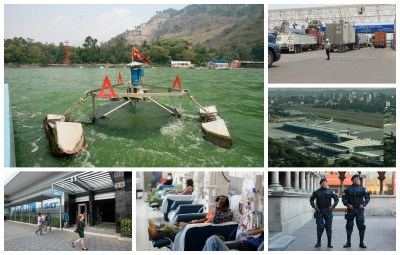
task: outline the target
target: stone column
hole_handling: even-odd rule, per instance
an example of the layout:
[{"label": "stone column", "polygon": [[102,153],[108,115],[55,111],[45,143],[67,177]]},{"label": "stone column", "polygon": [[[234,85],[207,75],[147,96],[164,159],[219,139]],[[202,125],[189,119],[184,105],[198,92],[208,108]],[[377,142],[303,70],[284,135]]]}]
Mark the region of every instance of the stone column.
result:
[{"label": "stone column", "polygon": [[378,170],[378,176],[379,174],[378,178],[380,181],[380,188],[379,195],[384,195],[383,188],[383,182],[386,177],[385,176],[385,171],[379,172]]},{"label": "stone column", "polygon": [[301,189],[304,194],[306,191],[306,187],[305,172],[303,171],[302,170],[300,175],[301,183]]},{"label": "stone column", "polygon": [[292,172],[289,171],[285,172],[285,185],[284,190],[287,191],[293,191],[293,188],[291,186],[291,173]]},{"label": "stone column", "polygon": [[[121,220],[125,217],[126,213],[126,209],[125,188],[120,186],[119,187],[115,189],[115,207],[116,233],[121,233]],[[121,183],[119,184],[125,183],[124,172],[114,172],[115,183]]]},{"label": "stone column", "polygon": [[314,174],[312,173],[310,173],[310,192],[313,192],[314,190]]},{"label": "stone column", "polygon": [[295,175],[294,186],[294,190],[297,192],[301,191],[299,187],[299,171],[295,171]]},{"label": "stone column", "polygon": [[89,191],[88,197],[89,196],[88,210],[87,214],[88,220],[90,226],[95,226],[94,213],[94,193],[93,191]]},{"label": "stone column", "polygon": [[346,177],[345,176],[346,172],[344,171],[338,171],[339,177],[338,177],[340,180],[340,197],[341,197],[344,191],[344,181]]},{"label": "stone column", "polygon": [[282,191],[283,189],[283,188],[279,183],[279,172],[277,171],[271,171],[271,177],[272,175],[271,181],[271,185],[269,185],[269,189],[273,190],[274,191]]}]

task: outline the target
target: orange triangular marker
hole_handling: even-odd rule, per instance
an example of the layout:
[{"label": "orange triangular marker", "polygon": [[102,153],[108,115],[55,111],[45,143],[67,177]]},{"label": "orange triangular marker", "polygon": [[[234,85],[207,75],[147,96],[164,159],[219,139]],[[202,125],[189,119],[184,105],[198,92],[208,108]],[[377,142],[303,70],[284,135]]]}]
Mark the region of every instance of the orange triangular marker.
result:
[{"label": "orange triangular marker", "polygon": [[123,83],[122,77],[120,71],[118,75],[118,79],[117,83],[119,84]]},{"label": "orange triangular marker", "polygon": [[[103,83],[102,87],[98,96],[100,98],[105,98],[116,97],[115,91],[114,90],[112,86],[108,77],[109,76],[106,76]],[[109,94],[104,94],[104,91],[106,87],[108,87],[111,93]]]},{"label": "orange triangular marker", "polygon": [[175,80],[172,86],[172,88],[176,88],[175,87],[178,82],[179,89],[182,90],[182,87],[179,75],[177,75]]}]

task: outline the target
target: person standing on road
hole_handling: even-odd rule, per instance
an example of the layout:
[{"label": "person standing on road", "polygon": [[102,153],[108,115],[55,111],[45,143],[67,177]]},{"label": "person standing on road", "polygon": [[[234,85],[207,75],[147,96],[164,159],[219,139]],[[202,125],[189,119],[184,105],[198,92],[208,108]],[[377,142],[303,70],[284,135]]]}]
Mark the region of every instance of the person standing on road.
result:
[{"label": "person standing on road", "polygon": [[38,216],[37,221],[38,219],[38,229],[35,233],[37,236],[37,232],[40,231],[40,235],[42,236],[42,220],[41,213],[39,213]]},{"label": "person standing on road", "polygon": [[82,246],[82,250],[88,250],[88,248],[85,248],[84,241],[84,230],[88,228],[84,222],[85,216],[84,214],[80,214],[79,217],[78,221],[76,223],[77,228],[75,232],[77,232],[78,233],[80,238],[78,239],[74,242],[72,242],[72,247],[75,248],[75,244],[79,242],[80,241]]},{"label": "person standing on road", "polygon": [[[342,247],[345,248],[351,247],[351,237],[353,229],[354,223],[354,218],[356,218],[356,224],[359,231],[359,235],[360,239],[359,247],[363,248],[367,248],[363,242],[366,227],[364,224],[364,209],[370,201],[370,195],[365,187],[359,185],[359,175],[355,174],[351,179],[353,183],[351,186],[347,187],[343,193],[342,200],[343,204],[348,208],[346,213],[347,217],[346,231],[347,233],[347,243]],[[365,199],[363,202],[363,197]]]},{"label": "person standing on road", "polygon": [[[321,237],[323,233],[325,225],[328,240],[328,246],[326,247],[333,248],[331,241],[332,235],[332,223],[333,217],[332,210],[338,205],[339,199],[335,192],[327,188],[327,183],[326,179],[321,179],[320,184],[321,188],[314,191],[310,199],[310,204],[316,211],[315,218],[316,216],[317,232],[317,243],[315,246],[316,248],[321,246]],[[334,203],[332,206],[331,203],[332,199],[334,199]],[[315,206],[314,200],[317,199],[317,203]]]},{"label": "person standing on road", "polygon": [[327,58],[326,60],[330,60],[330,45],[331,47],[329,40],[330,39],[326,39],[326,43],[325,46]]},{"label": "person standing on road", "polygon": [[65,224],[65,228],[69,228],[69,216],[67,212],[65,212],[64,217]]},{"label": "person standing on road", "polygon": [[47,215],[45,219],[45,227],[46,225],[45,229],[45,233],[47,230],[48,225],[50,228],[49,232],[51,232],[51,218],[50,213],[47,213]]}]

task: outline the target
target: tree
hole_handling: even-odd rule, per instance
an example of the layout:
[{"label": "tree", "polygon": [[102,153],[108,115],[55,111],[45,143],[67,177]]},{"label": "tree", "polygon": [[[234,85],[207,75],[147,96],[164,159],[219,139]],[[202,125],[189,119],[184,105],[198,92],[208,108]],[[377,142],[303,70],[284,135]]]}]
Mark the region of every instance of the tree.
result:
[{"label": "tree", "polygon": [[21,63],[21,61],[23,58],[23,53],[24,51],[22,46],[19,46],[12,44],[8,46],[7,46],[4,51],[5,63]]},{"label": "tree", "polygon": [[258,39],[260,40],[257,40],[256,45],[252,48],[251,53],[253,56],[255,60],[260,61],[264,61],[264,43],[262,39]]},{"label": "tree", "polygon": [[97,39],[93,39],[91,36],[87,36],[85,40],[85,42],[82,46],[85,48],[94,48],[96,45],[98,40]]},{"label": "tree", "polygon": [[187,61],[191,61],[196,55],[196,53],[193,53],[195,52],[188,50],[184,50],[182,54],[183,60]]},{"label": "tree", "polygon": [[150,50],[150,56],[152,60],[152,62],[163,64],[167,64],[170,60],[170,56],[168,55],[168,51],[162,47],[157,45],[152,45],[151,49]]},{"label": "tree", "polygon": [[33,63],[38,63],[40,62],[40,58],[42,54],[42,52],[39,46],[35,45],[34,45],[30,47],[28,51],[28,56],[30,59],[32,64]]}]

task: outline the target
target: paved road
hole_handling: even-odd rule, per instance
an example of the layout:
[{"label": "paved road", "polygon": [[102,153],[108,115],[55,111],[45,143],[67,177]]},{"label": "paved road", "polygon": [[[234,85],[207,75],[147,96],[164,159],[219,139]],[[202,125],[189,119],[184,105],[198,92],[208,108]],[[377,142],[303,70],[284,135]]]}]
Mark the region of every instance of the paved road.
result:
[{"label": "paved road", "polygon": [[351,243],[352,244],[351,248],[343,248],[343,246],[347,240],[345,228],[345,221],[344,216],[333,216],[332,233],[332,242],[333,248],[327,248],[327,242],[326,231],[324,231],[321,241],[321,247],[317,248],[313,247],[317,242],[315,218],[311,220],[294,232],[291,236],[295,236],[295,242],[286,249],[286,251],[396,251],[396,217],[386,216],[366,216],[365,221],[366,229],[364,242],[368,249],[363,249],[359,247],[359,241],[358,230],[355,223],[354,225]]},{"label": "paved road", "polygon": [[[79,236],[69,229],[71,231],[61,231],[55,228],[52,228],[52,232],[45,233],[43,229],[43,236],[37,235],[35,233],[37,226],[30,224],[13,222],[11,221],[4,221],[4,250],[7,251],[82,251],[80,243],[76,244],[75,248],[72,247],[72,242],[77,240]],[[132,251],[132,241],[119,241],[116,236],[98,234],[94,233],[90,234],[85,232],[85,246],[91,251]]]},{"label": "paved road", "polygon": [[331,53],[331,60],[327,61],[325,51],[321,50],[304,52],[295,54],[283,53],[280,60],[274,63],[272,67],[268,69],[268,84],[279,83],[364,83],[396,83],[396,52],[389,48],[361,48],[363,49],[350,51],[343,53],[335,52]]}]

